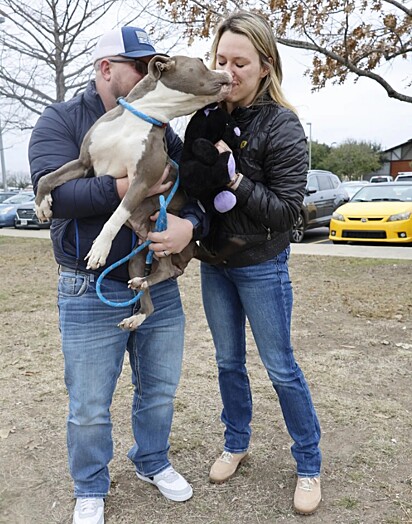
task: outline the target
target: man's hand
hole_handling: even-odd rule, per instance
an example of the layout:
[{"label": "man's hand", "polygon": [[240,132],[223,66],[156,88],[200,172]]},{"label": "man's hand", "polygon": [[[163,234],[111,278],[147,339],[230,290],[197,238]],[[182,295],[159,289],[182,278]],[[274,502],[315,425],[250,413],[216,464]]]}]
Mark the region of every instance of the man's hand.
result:
[{"label": "man's hand", "polygon": [[[174,182],[170,181],[165,183],[165,180],[169,177],[171,167],[168,163],[160,179],[150,188],[148,194],[145,196],[150,197],[157,194],[161,194],[168,190],[172,187],[173,183]],[[123,199],[127,191],[129,186],[129,182],[128,177],[124,177],[116,179],[116,186],[118,194],[120,199]]]},{"label": "man's hand", "polygon": [[167,164],[163,173],[161,177],[149,190],[147,197],[150,197],[157,194],[161,194],[168,190],[172,187],[173,183],[172,181],[166,182],[165,184],[165,181],[168,177],[170,173],[171,168],[170,164]]},{"label": "man's hand", "polygon": [[[154,251],[154,254],[159,258],[175,253],[180,253],[190,242],[193,236],[193,225],[190,221],[168,213],[167,216],[167,222],[168,226],[166,230],[159,232],[150,232],[147,238],[153,242],[149,246],[150,250]],[[157,213],[151,217],[150,217],[152,221],[156,221],[158,217],[159,213]]]},{"label": "man's hand", "polygon": [[129,185],[129,181],[127,176],[122,178],[118,178],[114,181],[116,182],[116,187],[119,198],[122,200],[126,193],[128,189]]},{"label": "man's hand", "polygon": [[215,142],[215,147],[218,149],[219,153],[228,152],[232,152],[232,151],[229,147],[223,140],[219,140],[216,144]]}]

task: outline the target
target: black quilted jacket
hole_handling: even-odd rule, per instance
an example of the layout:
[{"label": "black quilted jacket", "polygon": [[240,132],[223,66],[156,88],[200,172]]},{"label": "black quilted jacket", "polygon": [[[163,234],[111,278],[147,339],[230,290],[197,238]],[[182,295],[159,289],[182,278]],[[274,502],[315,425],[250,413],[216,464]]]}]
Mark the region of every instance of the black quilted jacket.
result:
[{"label": "black quilted jacket", "polygon": [[273,257],[285,249],[289,244],[289,231],[299,215],[305,189],[308,166],[307,146],[305,134],[298,118],[293,112],[269,101],[267,103],[246,108],[236,108],[232,113],[242,132],[242,142],[238,169],[244,176],[236,192],[237,204],[230,212],[213,216],[209,236],[202,241],[203,254],[198,258],[211,263],[224,264],[230,267],[239,267],[261,263]]}]

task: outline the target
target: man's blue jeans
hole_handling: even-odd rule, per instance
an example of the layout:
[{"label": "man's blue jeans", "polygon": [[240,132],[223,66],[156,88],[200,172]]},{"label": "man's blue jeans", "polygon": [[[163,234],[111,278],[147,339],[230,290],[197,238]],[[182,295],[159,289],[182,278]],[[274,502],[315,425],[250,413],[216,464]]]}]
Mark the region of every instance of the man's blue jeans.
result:
[{"label": "man's blue jeans", "polygon": [[320,475],[321,453],[318,446],[321,432],[308,387],[303,374],[294,358],[290,337],[290,327],[293,297],[288,268],[289,247],[275,258],[263,263],[247,267],[233,268],[217,267],[201,263],[202,292],[205,312],[215,345],[223,409],[221,418],[226,427],[224,449],[235,454],[248,450],[251,435],[252,397],[246,366],[246,349],[245,322],[247,316],[261,358],[278,397],[288,431],[293,440],[292,453],[297,463],[297,473],[301,476],[313,477]]},{"label": "man's blue jeans", "polygon": [[[135,442],[128,455],[135,465],[137,471],[146,476],[155,474],[168,467],[169,436],[173,413],[173,401],[180,376],[184,341],[184,317],[177,282],[170,280],[151,287],[151,294],[155,311],[135,332],[129,333],[121,330],[117,325],[122,319],[131,315],[133,306],[116,308],[104,304],[97,296],[95,286],[95,277],[82,272],[62,272],[59,279],[58,298],[62,343],[65,365],[65,380],[69,395],[69,411],[67,427],[67,440],[70,472],[75,484],[74,497],[91,497],[102,498],[107,495],[110,483],[108,465],[113,455],[112,428],[110,408],[117,381],[122,369],[125,351],[129,352],[134,390],[132,413],[132,428]],[[134,296],[126,283],[105,279],[102,284],[102,292],[107,299],[116,302],[126,302]]]}]

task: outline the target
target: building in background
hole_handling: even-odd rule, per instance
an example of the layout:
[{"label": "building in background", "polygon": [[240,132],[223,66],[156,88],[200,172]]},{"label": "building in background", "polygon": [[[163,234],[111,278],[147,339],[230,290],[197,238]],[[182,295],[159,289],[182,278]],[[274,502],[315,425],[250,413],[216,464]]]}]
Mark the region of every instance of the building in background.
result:
[{"label": "building in background", "polygon": [[399,173],[403,173],[412,172],[412,138],[407,141],[382,152],[383,165],[378,171],[372,173],[368,176],[363,177],[366,179],[370,179],[373,175],[390,175],[395,179]]}]

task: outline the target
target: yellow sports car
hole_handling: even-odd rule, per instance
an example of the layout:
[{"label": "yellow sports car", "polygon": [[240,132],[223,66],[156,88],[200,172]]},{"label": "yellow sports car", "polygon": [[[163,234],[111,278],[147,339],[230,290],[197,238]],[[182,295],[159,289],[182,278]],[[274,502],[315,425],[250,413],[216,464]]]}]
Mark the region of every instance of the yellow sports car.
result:
[{"label": "yellow sports car", "polygon": [[362,242],[375,242],[412,244],[412,183],[391,183],[370,184],[360,189],[349,202],[336,209],[330,222],[330,229],[329,238],[333,243]]}]

